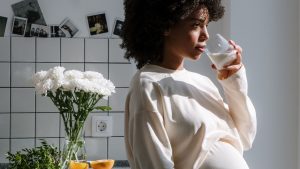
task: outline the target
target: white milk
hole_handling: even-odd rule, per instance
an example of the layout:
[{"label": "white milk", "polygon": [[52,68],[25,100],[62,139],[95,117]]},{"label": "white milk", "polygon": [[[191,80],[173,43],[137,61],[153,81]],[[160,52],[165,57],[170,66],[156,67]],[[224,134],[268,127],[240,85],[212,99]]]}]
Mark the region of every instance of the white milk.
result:
[{"label": "white milk", "polygon": [[236,58],[236,53],[234,49],[232,52],[228,53],[211,53],[208,55],[210,59],[215,65],[218,70],[223,69],[223,66],[230,63],[231,62]]}]

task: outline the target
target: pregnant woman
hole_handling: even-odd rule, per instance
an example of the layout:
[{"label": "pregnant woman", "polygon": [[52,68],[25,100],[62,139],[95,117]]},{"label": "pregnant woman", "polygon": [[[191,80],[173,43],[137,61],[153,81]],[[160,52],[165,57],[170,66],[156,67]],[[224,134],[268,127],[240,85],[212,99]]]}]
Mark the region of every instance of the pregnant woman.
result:
[{"label": "pregnant woman", "polygon": [[207,26],[212,21],[216,21],[224,15],[224,8],[221,4],[221,0],[124,0],[125,18],[121,36],[123,40],[122,47],[126,50],[125,58],[132,59],[136,62],[138,70],[132,79],[126,101],[125,118],[125,143],[129,162],[132,169],[249,169],[242,152],[251,148],[256,132],[256,113],[253,105],[247,94],[247,85],[246,70],[242,62],[242,48],[233,41],[228,41],[236,51],[236,59],[220,70],[216,70],[215,65],[211,65],[215,72],[219,82],[222,86],[225,98],[223,98],[217,88],[208,77],[186,70],[184,64],[185,60],[190,59],[195,61],[199,59],[205,50],[207,41],[209,37]]}]

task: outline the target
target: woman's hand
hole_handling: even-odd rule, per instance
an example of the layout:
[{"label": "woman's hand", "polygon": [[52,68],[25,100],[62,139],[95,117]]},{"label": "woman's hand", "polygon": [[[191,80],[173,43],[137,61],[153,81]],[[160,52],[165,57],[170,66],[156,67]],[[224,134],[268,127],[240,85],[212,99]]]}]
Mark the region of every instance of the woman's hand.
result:
[{"label": "woman's hand", "polygon": [[[218,70],[218,79],[222,80],[226,79],[235,73],[241,68],[243,64],[242,63],[242,48],[233,41],[231,39],[229,42],[233,47],[235,51],[236,49],[236,59],[229,64],[225,65],[222,70]],[[213,63],[212,68],[216,70],[217,70],[215,65]]]}]

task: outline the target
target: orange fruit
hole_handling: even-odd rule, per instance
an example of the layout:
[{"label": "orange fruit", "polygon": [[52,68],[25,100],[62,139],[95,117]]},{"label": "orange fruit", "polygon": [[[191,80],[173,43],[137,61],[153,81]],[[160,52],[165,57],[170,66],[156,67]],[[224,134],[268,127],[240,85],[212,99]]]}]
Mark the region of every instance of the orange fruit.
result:
[{"label": "orange fruit", "polygon": [[71,162],[70,160],[69,169],[88,169],[89,168],[89,164],[87,162],[83,161],[78,161],[78,162],[73,160]]},{"label": "orange fruit", "polygon": [[94,169],[112,169],[112,168],[114,164],[114,160],[106,159],[108,160],[100,160],[90,161],[91,167]]}]

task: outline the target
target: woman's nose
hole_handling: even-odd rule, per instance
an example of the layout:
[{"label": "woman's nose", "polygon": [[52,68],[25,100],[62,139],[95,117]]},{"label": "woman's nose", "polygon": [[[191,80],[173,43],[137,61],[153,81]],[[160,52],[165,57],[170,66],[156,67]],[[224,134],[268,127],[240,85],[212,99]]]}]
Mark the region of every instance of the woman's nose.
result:
[{"label": "woman's nose", "polygon": [[200,37],[199,40],[204,41],[209,39],[209,34],[207,30],[207,26],[204,26],[201,31],[200,33]]}]

